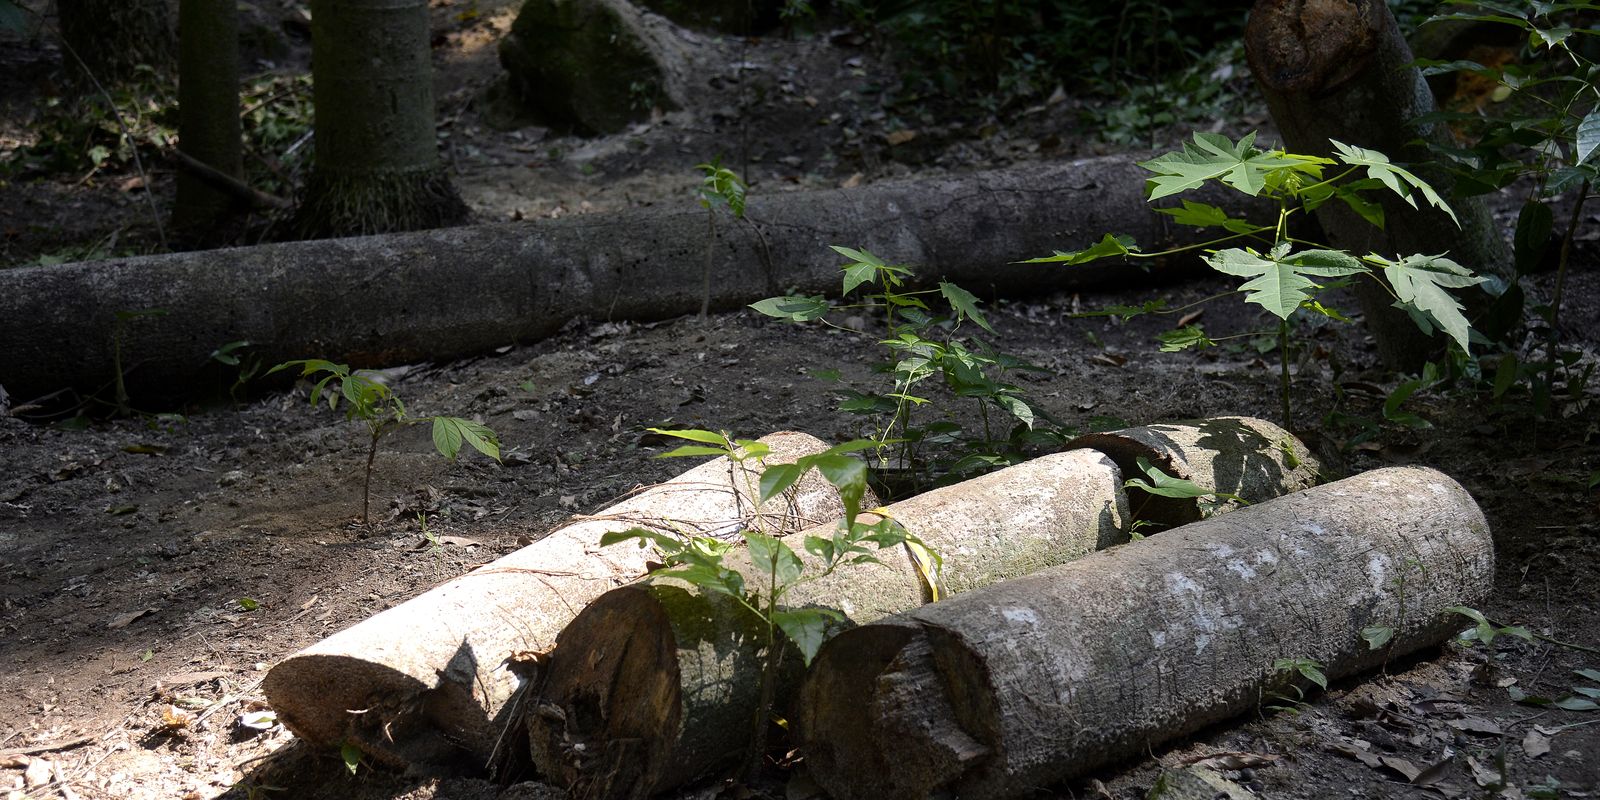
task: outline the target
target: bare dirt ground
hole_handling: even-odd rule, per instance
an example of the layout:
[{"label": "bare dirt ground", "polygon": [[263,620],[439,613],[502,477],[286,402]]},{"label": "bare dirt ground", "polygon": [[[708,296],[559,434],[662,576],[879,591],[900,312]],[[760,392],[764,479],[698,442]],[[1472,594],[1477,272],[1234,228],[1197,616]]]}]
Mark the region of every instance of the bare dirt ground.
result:
[{"label": "bare dirt ground", "polygon": [[[347,771],[336,754],[310,753],[279,727],[249,728],[241,720],[263,706],[259,683],[271,664],[320,638],[515,549],[561,521],[684,468],[653,457],[664,448],[644,434],[649,426],[719,427],[750,436],[790,428],[840,442],[861,434],[859,418],[838,413],[836,388],[882,389],[872,365],[886,358],[871,337],[779,324],[749,312],[652,324],[596,320],[477,359],[394,370],[394,387],[416,413],[473,416],[497,430],[507,453],[500,464],[472,455],[452,465],[434,454],[422,428],[385,439],[374,480],[374,525],[356,526],[364,434],[358,423],[308,408],[304,390],[184,413],[92,422],[85,430],[0,415],[0,795],[35,798],[539,798],[560,796],[546,787]],[[1334,686],[1290,711],[1264,710],[1040,797],[1143,798],[1161,769],[1220,753],[1242,754],[1229,775],[1266,798],[1600,797],[1600,711],[1582,710],[1600,684],[1575,672],[1600,669],[1600,509],[1590,476],[1600,469],[1600,418],[1587,392],[1540,419],[1517,389],[1497,402],[1484,393],[1424,390],[1408,404],[1431,428],[1383,423],[1383,398],[1398,380],[1375,369],[1371,346],[1353,325],[1315,328],[1296,367],[1294,429],[1338,476],[1396,463],[1429,464],[1459,479],[1483,505],[1498,544],[1496,589],[1482,612],[1549,639],[1497,638],[1491,646],[1455,643]],[[1018,111],[1001,126],[903,118],[882,102],[883,68],[875,51],[828,39],[724,45],[773,85],[759,102],[741,98],[735,81],[697,113],[659,119],[627,135],[585,142],[534,129],[492,132],[470,100],[493,75],[492,39],[511,19],[499,8],[462,23],[453,4],[439,3],[442,116],[457,184],[483,220],[602,212],[623,203],[688,202],[697,164],[721,152],[751,161],[752,191],[777,191],[1071,154],[1094,147],[1075,127],[1074,100]],[[989,301],[999,347],[1048,371],[1018,378],[1036,407],[1079,430],[1221,414],[1277,416],[1276,357],[1251,348],[1159,355],[1152,338],[1162,321],[1072,317],[1072,312],[1168,296],[1176,306],[1227,288],[1213,278],[1087,295]],[[139,192],[121,192],[117,176],[15,182],[0,189],[7,262],[121,231],[124,242],[148,242]],[[1592,238],[1580,243],[1564,314],[1570,345],[1592,356],[1600,343],[1600,256]],[[1216,333],[1262,328],[1256,308],[1226,302],[1205,312]],[[5,136],[26,137],[25,112],[10,104]],[[774,771],[767,796],[808,797]],[[415,523],[420,512],[448,543],[432,548]],[[692,796],[751,796],[747,789],[710,784]],[[886,132],[915,129],[917,138],[890,146]],[[154,192],[169,192],[171,174],[156,174]],[[739,127],[772,116],[772,127]]]}]

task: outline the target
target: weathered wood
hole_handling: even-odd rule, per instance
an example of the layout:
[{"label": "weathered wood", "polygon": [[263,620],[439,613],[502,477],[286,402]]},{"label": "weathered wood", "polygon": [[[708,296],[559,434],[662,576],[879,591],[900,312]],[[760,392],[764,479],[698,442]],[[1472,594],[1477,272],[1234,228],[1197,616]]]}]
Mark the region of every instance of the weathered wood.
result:
[{"label": "weathered wood", "polygon": [[[842,633],[824,645],[804,685],[795,718],[812,775],[839,800],[917,798],[938,794],[978,799],[1016,796],[1142,752],[1156,744],[1247,711],[1306,684],[1278,660],[1314,659],[1333,680],[1441,642],[1463,625],[1451,606],[1478,604],[1492,588],[1493,545],[1485,518],[1464,488],[1436,470],[1404,467],[1379,470],[1256,505]],[[1386,646],[1372,650],[1361,634],[1368,627],[1388,627],[1394,634]],[[937,753],[966,753],[966,758],[935,758]]]},{"label": "weathered wood", "polygon": [[[1256,503],[1316,485],[1321,466],[1299,438],[1271,422],[1251,417],[1221,417],[1153,425],[1083,435],[1068,443],[1067,449],[1092,448],[1109,455],[1127,477],[1145,477],[1135,466],[1139,457],[1170,475],[1191,481],[1202,487],[1237,496],[1248,503]],[[1236,508],[1241,504],[1234,499],[1222,499],[1207,514],[1198,499],[1155,496],[1138,489],[1128,489],[1132,518],[1165,528],[1190,523],[1208,515]]]},{"label": "weathered wood", "polygon": [[[574,318],[654,320],[692,313],[700,309],[707,252],[705,211],[687,200],[682,205],[635,208],[606,214],[359,238],[294,243],[0,271],[0,382],[20,404],[69,385],[91,391],[112,381],[116,312],[161,308],[169,314],[124,326],[120,348],[134,399],[179,397],[202,380],[213,349],[244,339],[265,364],[317,356],[364,368],[478,354],[514,341],[548,337]],[[1148,211],[1141,190],[1147,174],[1125,156],[879,184],[854,189],[770,194],[752,191],[746,211],[751,224],[718,226],[712,252],[712,310],[728,310],[785,291],[838,294],[840,258],[826,246],[846,243],[919,268],[923,281],[951,280],[982,297],[1088,286],[1127,275],[1148,282],[1148,274],[1113,263],[1066,268],[1013,264],[1018,259],[1086,245],[1111,230],[1133,235],[1148,248],[1195,235],[1192,228],[1169,233],[1169,218]]]},{"label": "weathered wood", "polygon": [[[512,663],[549,650],[561,628],[593,598],[647,573],[647,554],[635,548],[598,546],[603,533],[637,527],[720,535],[754,522],[757,471],[719,457],[594,514],[576,519],[526,547],[334,635],[284,660],[267,674],[262,688],[281,721],[299,737],[320,748],[351,742],[382,763],[401,768],[472,771],[483,769],[503,722],[495,720],[522,679]],[[814,475],[759,510],[772,528],[786,532],[807,528],[843,513],[836,490]],[[784,463],[826,449],[826,444],[804,433],[780,432],[760,439],[772,448],[767,463]]]},{"label": "weathered wood", "polygon": [[[574,789],[574,795],[591,798],[643,798],[700,776],[741,756],[750,743],[767,652],[760,620],[725,597],[672,579],[654,579],[607,593],[583,612],[559,637],[538,702],[527,709],[526,720],[533,757],[543,779]],[[1126,503],[1117,466],[1094,450],[1079,450],[1051,455],[893,504],[886,512],[944,557],[943,591],[958,593],[1035,571],[1125,540]],[[862,624],[927,602],[928,590],[907,554],[897,551],[883,554],[881,565],[853,565],[817,582],[802,585],[785,598],[791,607],[818,605],[842,610],[850,624]],[[799,681],[799,655],[784,642],[786,669],[777,677],[778,706],[785,707]],[[756,576],[747,563],[734,564],[752,583]],[[830,535],[832,524],[807,533]],[[800,552],[798,536],[790,544]]]},{"label": "weathered wood", "polygon": [[[1359,255],[1374,252],[1387,256],[1450,253],[1454,260],[1482,274],[1508,275],[1513,267],[1507,245],[1482,198],[1451,197],[1456,182],[1446,170],[1429,167],[1432,158],[1422,140],[1450,146],[1450,132],[1441,124],[1413,125],[1413,119],[1436,108],[1434,98],[1421,74],[1389,8],[1383,0],[1257,0],[1244,33],[1249,64],[1288,150],[1325,157],[1333,152],[1329,139],[1381,151],[1395,161],[1408,162],[1450,202],[1462,224],[1459,228],[1445,214],[1423,203],[1416,209],[1389,192],[1379,196],[1387,226],[1377,229],[1340,201],[1324,203],[1315,212],[1331,243]],[[1406,313],[1392,307],[1393,297],[1369,279],[1355,284],[1368,327],[1376,338],[1380,355],[1391,368],[1416,369],[1443,341],[1421,335]]]}]

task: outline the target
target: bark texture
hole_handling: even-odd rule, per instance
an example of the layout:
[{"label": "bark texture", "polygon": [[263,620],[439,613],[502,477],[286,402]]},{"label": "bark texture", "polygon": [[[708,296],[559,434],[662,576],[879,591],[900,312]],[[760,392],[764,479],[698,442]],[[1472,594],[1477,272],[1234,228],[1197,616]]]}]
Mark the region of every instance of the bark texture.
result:
[{"label": "bark texture", "polygon": [[292,226],[301,237],[314,238],[426,229],[459,223],[469,212],[450,184],[437,158],[427,0],[315,0],[311,3],[314,57],[315,165]]},{"label": "bark texture", "polygon": [[[242,176],[242,146],[239,107],[239,37],[237,4],[214,0],[180,0],[179,147],[183,153],[225,175],[236,179]],[[191,170],[179,170],[177,177],[177,198],[174,214],[175,227],[192,238],[204,240],[206,230],[229,217],[237,206],[236,195]]]},{"label": "bark texture", "polygon": [[[843,633],[823,646],[802,691],[797,723],[812,775],[839,800],[917,798],[940,794],[976,799],[1014,797],[1091,770],[1241,713],[1302,681],[1278,659],[1312,659],[1334,680],[1442,641],[1463,625],[1451,606],[1476,604],[1489,594],[1493,575],[1493,544],[1483,515],[1465,489],[1445,475],[1424,467],[1382,469],[1263,503]],[[1361,634],[1368,626],[1389,627],[1394,636],[1386,647],[1371,650]]]},{"label": "bark texture", "polygon": [[[707,250],[704,210],[686,202],[681,208],[635,208],[608,214],[332,241],[308,242],[0,271],[0,381],[20,403],[69,385],[90,391],[113,380],[112,342],[117,312],[161,308],[169,315],[128,327],[121,337],[129,391],[145,404],[183,397],[189,386],[204,384],[211,351],[226,341],[249,340],[265,364],[315,356],[366,368],[477,354],[513,341],[548,337],[574,318],[656,320],[698,311]],[[886,182],[856,189],[750,196],[747,225],[720,226],[712,249],[712,310],[728,310],[788,290],[836,295],[840,285],[839,258],[826,245],[844,242],[917,267],[925,285],[945,278],[984,298],[1090,286],[1126,277],[1148,283],[1149,274],[1117,263],[1064,267],[1013,264],[1018,259],[1086,246],[1110,229],[1132,234],[1148,248],[1193,237],[1193,229],[1171,230],[1165,217],[1149,211],[1141,194],[1145,173],[1125,158],[1103,158],[931,179]]]},{"label": "bark texture", "polygon": [[[1128,478],[1146,478],[1136,465],[1141,457],[1167,474],[1193,482],[1202,487],[1237,496],[1247,503],[1256,503],[1313,486],[1318,482],[1319,463],[1299,438],[1271,422],[1251,417],[1221,417],[1161,424],[1084,435],[1069,442],[1066,448],[1092,448],[1108,455]],[[1240,506],[1239,501],[1228,499],[1216,504],[1208,515],[1197,498],[1168,498],[1129,488],[1129,501],[1133,519],[1171,528]]]},{"label": "bark texture", "polygon": [[[606,593],[561,633],[536,702],[525,715],[533,757],[542,777],[587,798],[644,798],[695,779],[745,754],[760,706],[761,678],[768,656],[761,620],[729,599],[674,579],[656,579]],[[885,511],[946,559],[940,594],[956,594],[1056,565],[1126,540],[1126,504],[1117,467],[1098,452],[1079,450],[1044,457],[890,505]],[[788,607],[823,606],[844,612],[848,625],[860,625],[929,602],[932,593],[905,551],[897,550],[880,555],[883,565],[851,565],[820,581],[799,586],[784,598]],[[776,705],[783,716],[800,678],[800,654],[785,642],[784,668],[776,678]],[[755,586],[760,576],[745,562],[732,564]],[[833,524],[806,532],[828,537]],[[803,553],[798,536],[789,545]]]},{"label": "bark texture", "polygon": [[66,50],[62,59],[69,75],[84,87],[92,88],[95,79],[107,87],[136,77],[139,66],[147,66],[160,73],[170,74],[174,67],[178,44],[169,0],[58,0],[60,33]]},{"label": "bark texture", "polygon": [[[1453,198],[1454,181],[1446,171],[1426,167],[1432,156],[1418,138],[1450,145],[1448,129],[1441,125],[1413,126],[1410,121],[1435,109],[1435,100],[1419,70],[1408,65],[1414,58],[1384,0],[1258,0],[1251,13],[1245,36],[1248,61],[1289,151],[1324,156],[1332,154],[1331,139],[1383,152],[1393,160],[1418,165],[1415,171],[1451,203],[1462,226],[1458,227],[1445,214],[1423,203],[1415,209],[1390,192],[1381,194],[1386,227],[1374,227],[1341,202],[1327,202],[1315,212],[1331,244],[1359,255],[1374,252],[1387,256],[1450,253],[1453,259],[1481,274],[1510,275],[1512,264],[1508,248],[1486,205],[1477,197]],[[1376,336],[1380,357],[1392,368],[1413,370],[1443,345],[1442,337],[1423,337],[1407,314],[1392,307],[1393,297],[1370,280],[1357,282],[1357,292],[1369,330]]]},{"label": "bark texture", "polygon": [[[688,530],[709,535],[753,523],[753,514],[765,514],[772,529],[795,531],[842,514],[837,492],[814,474],[757,512],[754,487],[760,473],[720,457],[588,517],[579,517],[533,544],[364,621],[294,655],[270,670],[262,689],[286,727],[315,747],[332,748],[349,741],[386,766],[431,771],[477,772],[484,768],[505,719],[497,719],[536,658],[551,648],[560,629],[592,599],[647,573],[648,552],[630,546],[599,547],[602,534],[642,526],[664,531]],[[827,448],[825,444],[807,434],[784,432],[762,438],[773,449],[768,463],[783,463]]]}]

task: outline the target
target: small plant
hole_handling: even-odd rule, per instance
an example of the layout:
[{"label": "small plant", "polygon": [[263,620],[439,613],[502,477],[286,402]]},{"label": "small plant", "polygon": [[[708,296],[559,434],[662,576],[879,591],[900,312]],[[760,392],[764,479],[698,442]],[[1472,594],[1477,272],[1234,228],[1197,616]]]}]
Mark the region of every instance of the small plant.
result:
[{"label": "small plant", "polygon": [[229,396],[236,404],[240,401],[244,390],[249,381],[257,375],[263,364],[259,355],[248,351],[253,343],[247,340],[237,340],[222,344],[210,354],[209,359],[225,366],[235,367],[236,373],[233,381],[228,390]]},{"label": "small plant", "polygon": [[1295,693],[1293,697],[1280,693],[1271,693],[1266,696],[1275,700],[1284,701],[1287,705],[1276,705],[1267,707],[1275,710],[1298,714],[1300,707],[1305,705],[1305,690],[1296,682],[1299,678],[1311,683],[1326,691],[1328,683],[1324,670],[1324,665],[1317,661],[1305,658],[1279,658],[1273,662],[1273,672],[1282,679],[1289,689]]},{"label": "small plant", "polygon": [[[1154,175],[1147,183],[1148,200],[1154,201],[1216,182],[1248,195],[1270,198],[1278,203],[1277,221],[1269,226],[1231,217],[1219,207],[1184,199],[1181,206],[1155,209],[1185,226],[1223,229],[1227,234],[1208,242],[1155,253],[1141,252],[1131,237],[1108,234],[1089,248],[1029,260],[1025,263],[1081,264],[1108,257],[1153,258],[1205,248],[1205,262],[1220,273],[1248,279],[1237,291],[1278,318],[1276,335],[1280,364],[1280,396],[1284,423],[1291,421],[1290,320],[1301,310],[1341,322],[1347,317],[1318,300],[1319,292],[1361,277],[1377,281],[1427,334],[1441,329],[1462,352],[1469,352],[1471,327],[1451,291],[1477,285],[1484,280],[1442,254],[1384,256],[1373,252],[1362,257],[1294,237],[1288,228],[1291,218],[1328,202],[1342,202],[1378,228],[1384,224],[1382,208],[1369,197],[1371,192],[1392,191],[1415,208],[1419,199],[1456,217],[1447,204],[1427,183],[1380,153],[1334,141],[1335,159],[1256,149],[1253,132],[1236,143],[1219,134],[1198,133],[1180,150],[1140,164]],[[1214,346],[1224,339],[1261,336],[1259,332],[1212,338],[1196,323],[1160,335],[1162,352]],[[1127,318],[1145,313],[1177,313],[1186,308],[1168,309],[1158,300],[1139,307],[1119,306],[1098,313]],[[1216,249],[1217,244],[1253,239],[1261,249],[1251,246]]]},{"label": "small plant", "polygon": [[[432,440],[438,452],[453,461],[464,443],[492,459],[499,460],[499,442],[496,434],[486,426],[458,417],[445,416],[411,417],[402,402],[387,385],[380,382],[370,373],[320,359],[287,361],[272,368],[267,374],[297,367],[301,368],[299,377],[323,376],[312,386],[309,405],[316,407],[325,397],[329,410],[336,410],[341,399],[346,401],[347,419],[359,419],[368,426],[369,444],[364,473],[361,524],[367,524],[369,516],[371,476],[378,443],[386,435],[404,427],[425,422],[432,424]],[[338,380],[338,391],[328,391],[329,383]]]},{"label": "small plant", "polygon": [[707,319],[711,296],[711,277],[716,231],[717,208],[724,207],[737,219],[743,219],[745,210],[746,186],[735,173],[721,166],[720,158],[697,166],[704,174],[696,195],[701,206],[707,210],[707,245],[704,270],[703,297],[700,315],[702,323]]},{"label": "small plant", "polygon": [[[849,261],[843,265],[843,298],[864,287],[878,289],[865,295],[861,303],[834,306],[821,296],[790,296],[769,298],[750,305],[762,314],[798,323],[820,320],[844,331],[867,333],[826,319],[835,311],[882,314],[884,335],[881,342],[895,359],[882,369],[892,377],[892,388],[886,394],[843,391],[840,410],[881,419],[873,434],[880,466],[887,464],[891,446],[898,446],[901,464],[918,480],[918,448],[922,445],[959,445],[957,459],[939,467],[952,475],[970,474],[1019,461],[1023,445],[1065,440],[1065,431],[1028,403],[1021,388],[1005,379],[1010,371],[1046,371],[1003,353],[962,329],[967,319],[988,333],[994,333],[975,296],[951,282],[940,282],[936,289],[909,290],[907,284],[914,274],[909,266],[890,264],[868,251],[833,245],[832,249]],[[952,396],[972,400],[982,431],[969,434],[952,419],[914,426],[914,412],[933,403],[924,384],[938,378]],[[937,315],[927,302],[937,295],[947,308]],[[865,327],[865,317],[855,317]]]},{"label": "small plant", "polygon": [[721,455],[740,463],[752,462],[763,465],[757,484],[744,488],[764,503],[781,495],[814,468],[838,490],[846,515],[831,536],[806,535],[803,549],[815,559],[808,563],[768,529],[764,515],[756,515],[757,528],[740,532],[759,583],[748,585],[745,574],[727,567],[723,560],[736,546],[733,542],[709,536],[679,536],[638,528],[603,535],[602,546],[631,541],[656,548],[665,566],[650,574],[683,580],[705,591],[727,596],[759,620],[764,633],[766,660],[752,740],[750,770],[759,766],[774,698],[774,685],[784,652],[776,636],[780,630],[808,666],[827,636],[829,625],[843,620],[843,615],[832,609],[813,606],[789,609],[782,601],[795,588],[825,577],[850,564],[878,563],[874,551],[905,546],[920,570],[927,592],[937,599],[941,558],[891,519],[884,517],[873,523],[857,521],[867,486],[867,465],[848,454],[876,447],[876,442],[858,439],[786,464],[766,466],[763,460],[770,450],[763,443],[705,430],[652,430],[657,433],[692,441],[659,457]]},{"label": "small plant", "polygon": [[1242,506],[1251,504],[1246,499],[1237,495],[1201,486],[1190,480],[1174,476],[1151,464],[1145,456],[1138,456],[1135,461],[1135,466],[1145,477],[1124,480],[1124,488],[1141,490],[1145,494],[1144,503],[1130,515],[1136,520],[1130,534],[1134,540],[1145,538],[1141,529],[1155,523],[1139,518],[1144,506],[1154,496],[1184,499],[1195,499],[1214,498],[1207,504],[1202,504],[1202,516],[1210,516],[1214,507],[1225,502],[1236,502]]}]

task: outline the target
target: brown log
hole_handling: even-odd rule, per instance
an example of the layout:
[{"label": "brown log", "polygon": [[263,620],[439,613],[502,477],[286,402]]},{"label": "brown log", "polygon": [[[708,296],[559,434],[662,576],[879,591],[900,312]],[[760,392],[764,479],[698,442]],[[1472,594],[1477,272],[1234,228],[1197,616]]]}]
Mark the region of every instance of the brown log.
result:
[{"label": "brown log", "polygon": [[[637,527],[721,535],[751,523],[759,512],[773,529],[793,532],[843,513],[836,490],[814,474],[756,512],[754,485],[759,471],[723,458],[712,460],[590,516],[578,517],[532,544],[332,636],[284,660],[267,674],[262,688],[281,721],[299,737],[323,749],[351,742],[381,763],[401,769],[482,771],[504,721],[496,719],[523,678],[517,669],[552,646],[559,630],[592,599],[648,572],[646,554],[632,547],[599,547],[603,533]],[[772,448],[767,463],[784,463],[826,449],[826,444],[804,433],[780,432],[760,439]]]},{"label": "brown log", "polygon": [[[1387,227],[1375,228],[1342,202],[1327,202],[1315,212],[1331,244],[1359,255],[1374,252],[1387,256],[1450,253],[1453,259],[1481,274],[1510,275],[1512,264],[1506,243],[1482,198],[1452,198],[1455,182],[1445,170],[1427,167],[1433,158],[1419,139],[1450,145],[1448,128],[1438,124],[1413,126],[1410,121],[1436,108],[1434,99],[1419,70],[1409,65],[1413,57],[1385,0],[1257,0],[1244,33],[1249,64],[1289,151],[1326,157],[1333,152],[1329,139],[1381,151],[1397,162],[1408,162],[1450,202],[1462,224],[1459,228],[1445,214],[1424,203],[1414,209],[1392,193],[1380,194]],[[1392,307],[1393,297],[1369,279],[1355,284],[1368,326],[1376,338],[1380,355],[1391,368],[1415,370],[1442,342],[1422,335],[1406,313]]]},{"label": "brown log", "polygon": [[[589,798],[643,798],[703,775],[745,754],[760,705],[761,677],[766,660],[765,630],[758,619],[729,599],[673,579],[654,579],[604,594],[560,634],[537,704],[528,709],[526,720],[533,757],[543,779],[573,789],[574,795]],[[944,557],[943,587],[955,594],[1061,563],[1125,539],[1126,504],[1117,467],[1095,451],[1081,450],[1048,456],[893,504],[885,511]],[[851,565],[818,582],[802,585],[785,598],[790,607],[818,605],[840,610],[855,625],[918,606],[928,599],[928,589],[904,551],[882,554],[883,565]],[[776,700],[781,713],[799,680],[800,655],[784,642],[786,669],[777,677]],[[757,575],[745,564],[732,564],[753,583]],[[807,533],[831,535],[832,524]],[[790,545],[800,553],[800,537],[791,537]]]},{"label": "brown log", "polygon": [[[574,318],[654,320],[695,313],[701,306],[707,252],[705,211],[687,200],[680,205],[633,208],[605,214],[380,236],[294,243],[0,271],[0,382],[19,403],[71,385],[89,392],[112,381],[117,312],[164,308],[167,316],[120,327],[122,361],[134,399],[172,397],[203,381],[212,351],[225,342],[247,340],[264,364],[314,356],[366,368],[477,354],[516,341],[550,336]],[[1012,264],[1015,260],[1088,245],[1110,230],[1134,235],[1148,250],[1196,235],[1148,209],[1141,192],[1147,174],[1125,156],[875,184],[855,189],[771,194],[751,191],[746,215],[751,224],[718,226],[712,250],[711,310],[729,310],[789,290],[837,295],[841,261],[827,244],[864,247],[896,262],[917,265],[921,281],[950,280],[982,297],[1052,291],[1148,274],[1114,263],[1066,267]]]},{"label": "brown log", "polygon": [[[1087,447],[1108,454],[1128,478],[1145,477],[1135,465],[1140,457],[1167,474],[1193,482],[1202,487],[1237,496],[1247,503],[1256,503],[1316,485],[1321,465],[1297,437],[1271,422],[1251,417],[1221,417],[1159,424],[1083,435],[1068,443],[1068,449]],[[1166,528],[1184,524],[1240,506],[1236,499],[1215,498],[1204,507],[1198,498],[1168,498],[1129,488],[1129,501],[1133,519]]]},{"label": "brown log", "polygon": [[[1123,759],[1310,685],[1279,659],[1314,659],[1333,680],[1436,644],[1464,625],[1451,606],[1478,604],[1492,588],[1493,543],[1483,514],[1462,486],[1434,469],[1406,467],[1379,470],[1256,505],[842,633],[824,645],[802,690],[797,723],[812,776],[839,800],[923,798],[937,794],[978,800],[1017,796]],[[1369,626],[1393,630],[1389,644],[1373,650],[1362,635]]]}]

